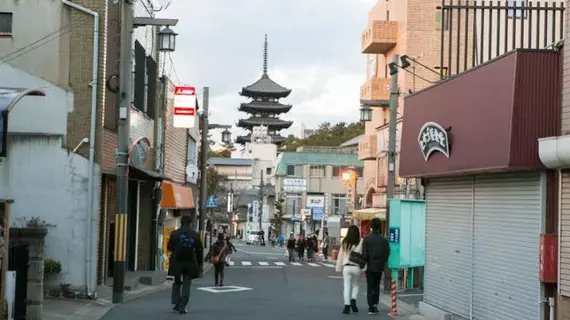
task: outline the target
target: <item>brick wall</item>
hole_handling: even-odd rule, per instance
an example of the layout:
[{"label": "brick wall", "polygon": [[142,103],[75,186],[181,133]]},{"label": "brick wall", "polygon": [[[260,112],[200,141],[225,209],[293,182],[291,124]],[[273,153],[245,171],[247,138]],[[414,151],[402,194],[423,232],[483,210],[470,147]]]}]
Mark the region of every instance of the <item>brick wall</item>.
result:
[{"label": "brick wall", "polygon": [[[176,182],[183,184],[185,183],[186,175],[185,170],[187,158],[188,129],[177,128],[173,127],[172,122],[174,104],[173,100],[169,99],[168,98],[165,113],[166,122],[165,133],[165,169],[164,167],[165,176]],[[168,91],[173,93],[174,87],[170,81],[169,81]]]}]

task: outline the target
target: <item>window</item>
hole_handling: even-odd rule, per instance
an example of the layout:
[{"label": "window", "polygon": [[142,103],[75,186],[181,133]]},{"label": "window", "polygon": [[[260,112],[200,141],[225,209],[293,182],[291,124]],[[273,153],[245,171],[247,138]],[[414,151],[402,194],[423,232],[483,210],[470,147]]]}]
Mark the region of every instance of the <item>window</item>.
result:
[{"label": "window", "polygon": [[311,165],[310,168],[310,177],[324,177],[325,175],[325,167],[321,165]]},{"label": "window", "polygon": [[134,51],[134,77],[133,75],[134,83],[134,96],[133,103],[135,108],[141,111],[145,112],[146,88],[146,55],[145,50],[141,43],[135,40]]},{"label": "window", "polygon": [[11,36],[12,34],[12,29],[13,15],[12,13],[4,12],[0,12],[0,36]]},{"label": "window", "polygon": [[287,176],[292,176],[301,177],[302,175],[302,168],[304,168],[300,165],[288,165],[287,168]]},{"label": "window", "polygon": [[193,137],[189,136],[188,139],[188,147],[187,160],[188,164],[198,165],[197,164],[197,145],[196,141]]},{"label": "window", "polygon": [[373,79],[377,77],[377,55],[373,54],[372,55],[368,55],[368,71],[369,79]]},{"label": "window", "polygon": [[266,175],[269,176],[272,174],[272,168],[266,168]]},{"label": "window", "polygon": [[507,12],[507,16],[510,18],[522,18],[520,17],[526,18],[526,10],[522,9],[524,8],[524,0],[507,0],[507,7],[513,9],[508,9]]},{"label": "window", "polygon": [[299,215],[299,210],[302,206],[302,195],[298,194],[288,194],[285,200],[285,214],[288,215]]},{"label": "window", "polygon": [[348,205],[347,196],[344,194],[332,194],[332,214],[335,215],[346,215],[348,212]]}]

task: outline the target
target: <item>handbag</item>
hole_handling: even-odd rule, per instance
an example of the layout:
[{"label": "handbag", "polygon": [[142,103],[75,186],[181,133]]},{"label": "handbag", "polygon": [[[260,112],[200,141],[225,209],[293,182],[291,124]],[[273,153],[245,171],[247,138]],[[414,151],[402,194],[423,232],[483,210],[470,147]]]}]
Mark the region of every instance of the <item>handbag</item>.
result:
[{"label": "handbag", "polygon": [[227,247],[227,243],[226,245],[225,243],[220,252],[217,256],[213,256],[211,260],[211,263],[214,264],[218,264],[220,262],[220,258],[223,253],[226,249]]},{"label": "handbag", "polygon": [[349,257],[349,262],[356,264],[358,266],[362,269],[366,264],[366,262],[363,257],[362,254],[354,251],[351,251]]}]

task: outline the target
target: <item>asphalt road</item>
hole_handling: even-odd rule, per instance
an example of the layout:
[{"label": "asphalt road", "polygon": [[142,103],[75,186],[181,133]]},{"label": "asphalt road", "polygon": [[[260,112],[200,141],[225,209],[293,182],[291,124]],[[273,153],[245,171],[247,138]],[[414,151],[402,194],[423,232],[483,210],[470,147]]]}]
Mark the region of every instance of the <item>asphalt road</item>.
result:
[{"label": "asphalt road", "polygon": [[359,303],[360,310],[359,314],[341,315],[343,305],[342,298],[342,281],[339,273],[335,272],[332,262],[318,262],[310,265],[305,262],[294,265],[288,262],[283,248],[260,247],[242,244],[236,244],[239,253],[233,254],[234,264],[226,269],[226,276],[223,290],[230,290],[225,292],[212,292],[213,281],[213,269],[202,278],[194,281],[187,315],[180,315],[171,311],[170,298],[170,291],[161,291],[113,308],[103,319],[110,320],[137,319],[137,320],[176,319],[183,317],[199,320],[246,320],[327,319],[331,320],[352,317],[373,317],[379,319],[393,319],[386,315],[388,309],[382,305],[380,315],[372,316],[367,314],[364,277],[362,281]]}]

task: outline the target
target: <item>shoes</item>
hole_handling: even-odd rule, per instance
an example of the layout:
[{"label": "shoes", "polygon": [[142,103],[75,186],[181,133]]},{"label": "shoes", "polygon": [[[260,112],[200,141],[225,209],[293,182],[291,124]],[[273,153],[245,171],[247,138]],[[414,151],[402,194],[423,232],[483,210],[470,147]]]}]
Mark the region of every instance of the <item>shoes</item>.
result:
[{"label": "shoes", "polygon": [[179,314],[186,314],[189,312],[185,309],[180,309],[179,312]]},{"label": "shoes", "polygon": [[350,314],[350,305],[345,305],[343,310],[342,313],[345,314]]},{"label": "shoes", "polygon": [[222,287],[223,285],[223,281],[219,281],[219,286]]},{"label": "shoes", "polygon": [[368,314],[370,315],[374,315],[379,313],[379,311],[377,307],[375,306],[371,306],[373,307],[369,307]]},{"label": "shoes", "polygon": [[175,305],[174,306],[172,310],[174,310],[172,311],[178,312],[179,310],[180,309],[178,304],[177,304]]},{"label": "shoes", "polygon": [[351,299],[351,304],[350,304],[352,311],[352,312],[357,313],[358,311],[358,307],[356,305],[356,301],[355,299]]}]

